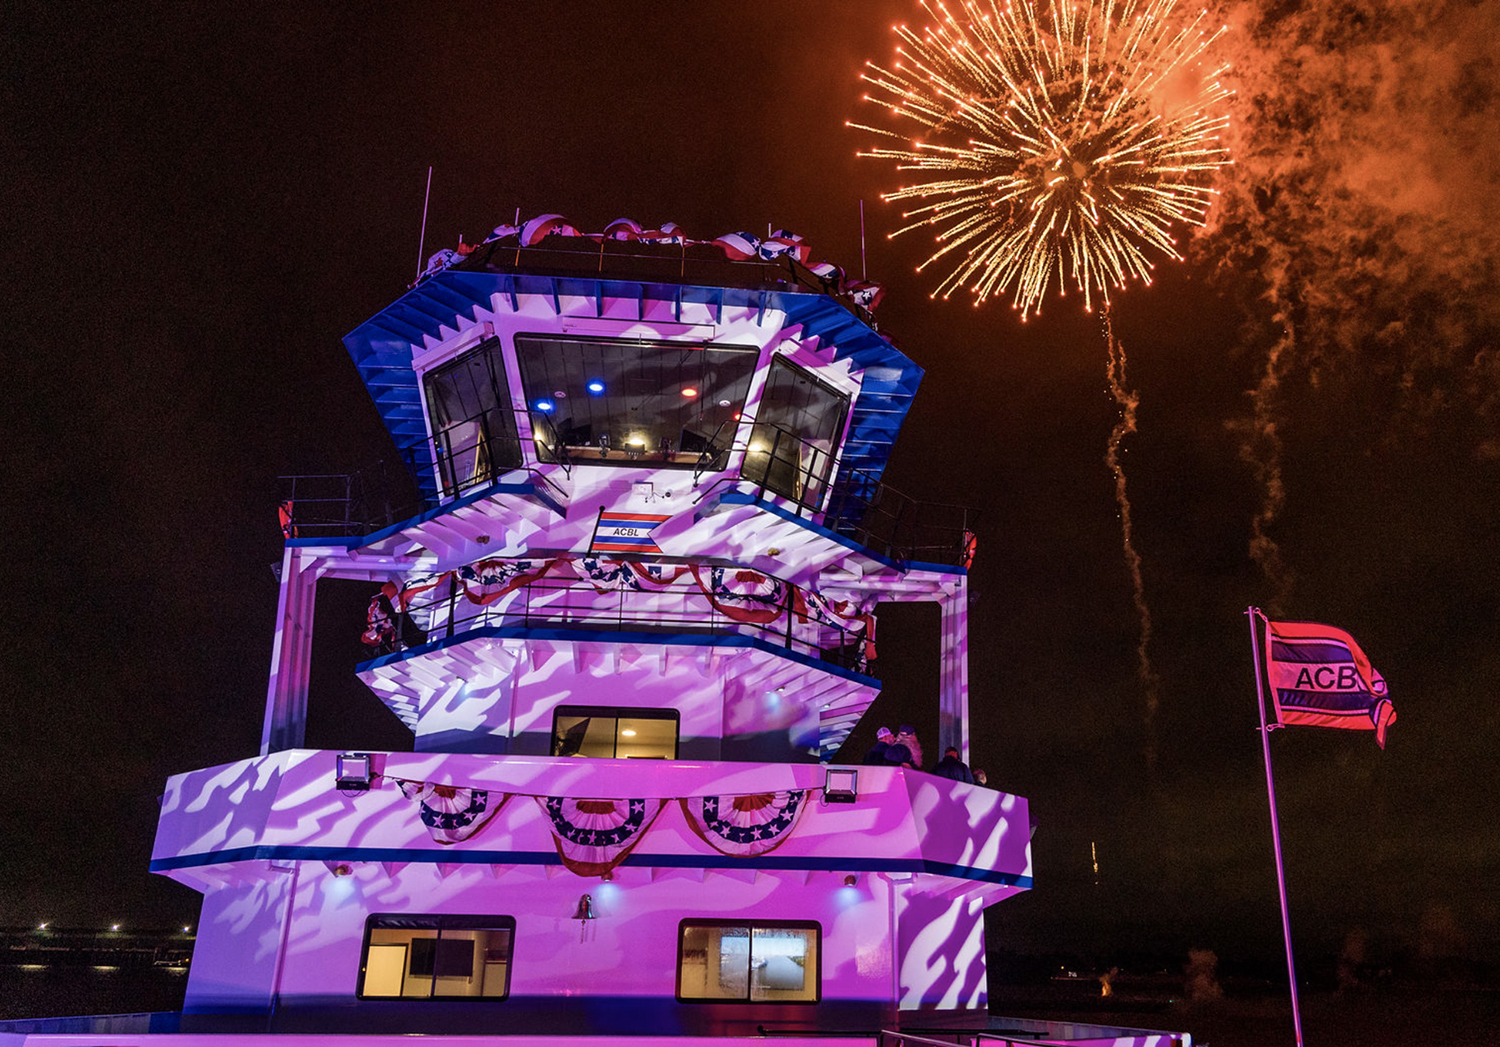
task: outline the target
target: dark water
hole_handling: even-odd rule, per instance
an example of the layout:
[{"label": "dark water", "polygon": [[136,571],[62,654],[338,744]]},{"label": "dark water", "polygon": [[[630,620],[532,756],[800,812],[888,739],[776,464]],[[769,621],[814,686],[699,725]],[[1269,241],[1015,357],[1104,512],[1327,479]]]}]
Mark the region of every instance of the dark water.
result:
[{"label": "dark water", "polygon": [[187,979],[187,968],[129,967],[107,968],[47,964],[26,966],[0,966],[0,1019],[179,1010],[182,1006]]},{"label": "dark water", "polygon": [[[1305,993],[1299,1001],[1305,1047],[1493,1047],[1500,1044],[1500,991],[1493,989],[1464,989],[1433,986],[1409,986],[1380,991]],[[1164,998],[1124,1001],[1122,1010],[1106,1010],[1102,1001],[1059,998],[1050,1000],[1030,986],[1019,990],[991,992],[991,1010],[1005,1015],[1190,1033],[1196,1047],[1293,1047],[1295,1040],[1289,996],[1257,994],[1194,1005]]]}]

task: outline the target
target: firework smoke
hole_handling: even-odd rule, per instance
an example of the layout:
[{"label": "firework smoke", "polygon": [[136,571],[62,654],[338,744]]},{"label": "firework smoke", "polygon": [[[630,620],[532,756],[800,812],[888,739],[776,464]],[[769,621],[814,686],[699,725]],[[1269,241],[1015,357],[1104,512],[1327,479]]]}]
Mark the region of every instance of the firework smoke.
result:
[{"label": "firework smoke", "polygon": [[[1258,270],[1277,320],[1271,359],[1257,391],[1246,454],[1273,479],[1278,471],[1254,441],[1266,442],[1279,387],[1296,372],[1315,385],[1342,370],[1384,379],[1391,412],[1415,424],[1458,404],[1485,416],[1500,409],[1500,137],[1500,5],[1491,0],[1346,0],[1330,4],[1252,0],[1226,8],[1233,29],[1220,45],[1230,59],[1238,104],[1230,138],[1236,161],[1209,239],[1200,241],[1236,280]],[[1269,491],[1256,540],[1279,508],[1280,493]],[[1500,457],[1500,444],[1490,435],[1477,448],[1482,457]]]},{"label": "firework smoke", "polygon": [[1159,704],[1159,678],[1152,665],[1149,654],[1152,626],[1151,614],[1145,595],[1140,556],[1133,544],[1133,523],[1125,473],[1119,457],[1124,436],[1135,433],[1139,395],[1128,387],[1126,371],[1127,361],[1124,345],[1114,336],[1109,306],[1102,311],[1102,327],[1109,354],[1107,373],[1111,393],[1121,412],[1120,419],[1113,428],[1107,444],[1105,460],[1115,479],[1115,494],[1122,526],[1122,542],[1125,559],[1132,583],[1133,598],[1139,621],[1139,639],[1137,649],[1137,675],[1145,697],[1146,756],[1148,767],[1154,767],[1156,758],[1155,719]]},{"label": "firework smoke", "polygon": [[1070,283],[1084,296],[1086,308],[1132,278],[1150,283],[1149,251],[1179,259],[1171,226],[1203,223],[1214,193],[1207,182],[1229,159],[1222,139],[1228,93],[1206,52],[1216,37],[1203,13],[1184,18],[1173,0],[1088,0],[1082,3],[964,0],[950,8],[939,0],[922,0],[932,24],[920,34],[898,25],[897,58],[890,69],[870,64],[864,78],[874,89],[866,98],[890,110],[892,127],[851,125],[897,143],[861,154],[895,161],[896,167],[931,178],[884,195],[887,200],[916,202],[899,234],[930,226],[940,244],[922,268],[940,260],[953,266],[936,291],[944,297],[965,286],[980,300],[1009,292],[1022,316],[1037,310],[1055,277],[1063,294]]}]

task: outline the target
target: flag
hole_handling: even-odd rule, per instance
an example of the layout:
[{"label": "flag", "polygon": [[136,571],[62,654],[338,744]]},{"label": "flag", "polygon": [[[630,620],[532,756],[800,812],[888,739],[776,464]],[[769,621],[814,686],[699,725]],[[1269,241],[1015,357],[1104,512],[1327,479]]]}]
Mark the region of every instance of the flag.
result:
[{"label": "flag", "polygon": [[661,550],[651,537],[651,531],[670,517],[666,514],[658,514],[601,511],[588,552],[614,552],[654,554],[661,554]]},{"label": "flag", "polygon": [[1283,726],[1304,725],[1375,731],[1377,743],[1384,749],[1387,726],[1396,721],[1396,713],[1387,693],[1385,682],[1350,634],[1334,627],[1310,622],[1267,622],[1266,651],[1269,684],[1275,706],[1276,722]]}]

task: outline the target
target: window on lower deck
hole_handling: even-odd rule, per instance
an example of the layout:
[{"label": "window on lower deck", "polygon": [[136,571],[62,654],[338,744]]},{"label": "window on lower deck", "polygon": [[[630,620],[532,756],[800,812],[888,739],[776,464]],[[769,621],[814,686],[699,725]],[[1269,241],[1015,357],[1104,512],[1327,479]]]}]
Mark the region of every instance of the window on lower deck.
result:
[{"label": "window on lower deck", "polygon": [[504,998],[508,992],[515,923],[512,917],[378,914],[368,918],[357,995],[363,999]]},{"label": "window on lower deck", "polygon": [[640,709],[582,706],[559,706],[554,713],[552,755],[575,757],[655,759],[676,759],[679,728],[679,712],[672,709]]},{"label": "window on lower deck", "polygon": [[813,922],[774,922],[738,923],[727,921],[688,921],[680,924],[678,980],[678,998],[684,1001],[815,1002],[820,998],[820,925]]}]

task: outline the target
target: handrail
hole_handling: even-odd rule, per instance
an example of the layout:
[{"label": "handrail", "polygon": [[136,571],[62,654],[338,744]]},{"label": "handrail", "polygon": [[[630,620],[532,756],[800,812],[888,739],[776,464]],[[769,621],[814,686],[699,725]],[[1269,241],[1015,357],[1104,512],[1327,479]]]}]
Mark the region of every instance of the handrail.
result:
[{"label": "handrail", "polygon": [[[739,470],[720,476],[697,496],[699,502],[722,484],[748,484],[758,501],[772,495],[796,513],[896,563],[924,562],[967,567],[973,552],[975,513],[965,506],[919,502],[892,488],[872,474],[848,468],[827,449],[816,446],[785,427],[769,422],[754,422],[745,438],[719,448],[722,423],[694,465],[694,486],[721,460],[738,456]],[[399,450],[400,470],[387,459],[349,474],[313,474],[279,477],[286,537],[360,537],[441,505],[445,499],[482,489],[506,474],[520,470],[561,496],[562,489],[534,465],[524,464],[519,437],[489,435],[488,411],[447,427],[449,434],[471,425],[475,431],[457,448],[447,437],[423,438]],[[537,448],[567,475],[578,462],[571,458],[550,417],[533,411],[531,421],[542,437]],[[424,497],[415,478],[436,470],[442,494]]]},{"label": "handrail", "polygon": [[[640,242],[551,237],[531,247],[499,240],[480,245],[452,269],[536,275],[585,276],[615,275],[610,270],[638,270],[631,274],[619,273],[622,278],[771,290],[789,290],[825,295],[873,330],[880,330],[872,312],[846,295],[839,294],[840,278],[819,276],[789,253],[774,259],[728,259],[717,246],[705,244],[653,245]],[[690,274],[702,280],[689,280]]]},{"label": "handrail", "polygon": [[1057,1047],[1059,1041],[1055,1039],[1043,1040],[1023,1038],[981,1030],[954,1030],[952,1040],[940,1040],[903,1032],[899,1030],[881,1029],[878,1034],[878,1047],[906,1047],[909,1043],[922,1047],[957,1047],[967,1041],[966,1047],[977,1047],[982,1042],[999,1044],[1003,1047]]},{"label": "handrail", "polygon": [[[540,458],[543,448],[551,458],[550,464],[556,464],[560,466],[565,476],[570,476],[573,464],[569,450],[548,413],[537,410],[529,412],[533,427],[533,440],[537,444]],[[535,441],[535,430],[538,425],[542,428],[545,439],[544,443]]]}]

